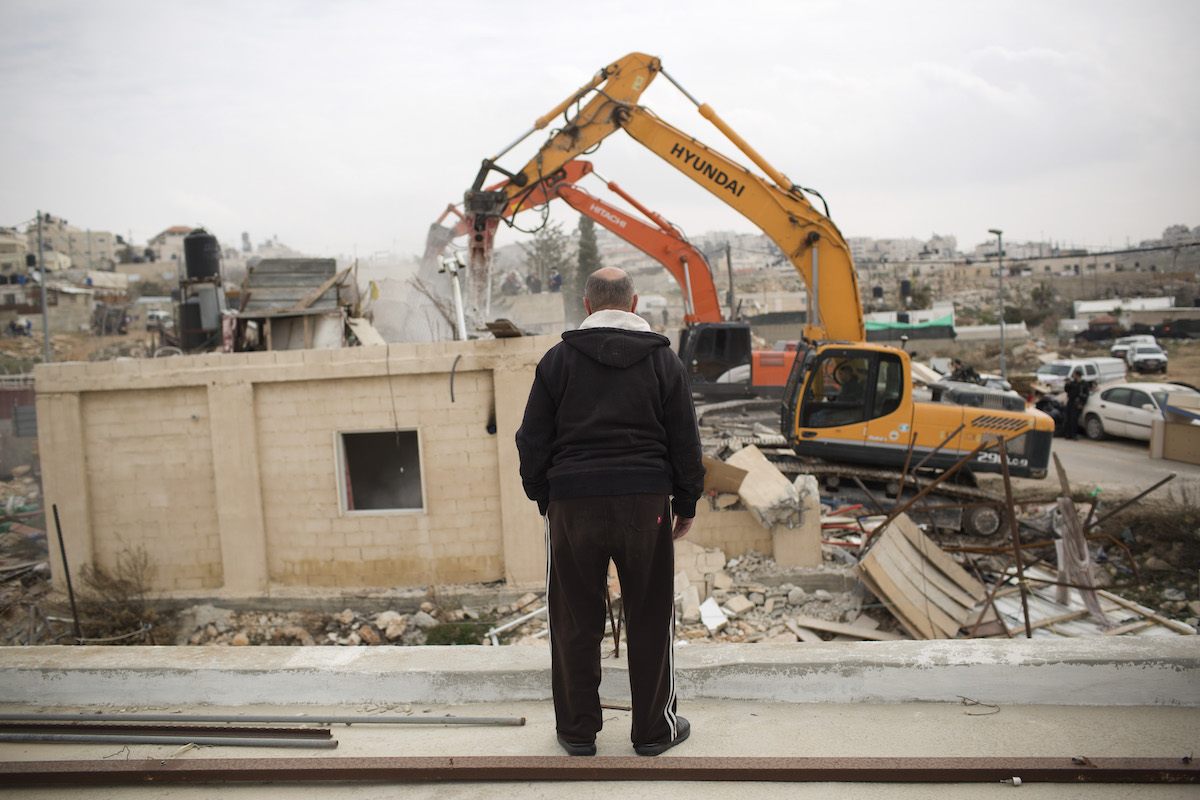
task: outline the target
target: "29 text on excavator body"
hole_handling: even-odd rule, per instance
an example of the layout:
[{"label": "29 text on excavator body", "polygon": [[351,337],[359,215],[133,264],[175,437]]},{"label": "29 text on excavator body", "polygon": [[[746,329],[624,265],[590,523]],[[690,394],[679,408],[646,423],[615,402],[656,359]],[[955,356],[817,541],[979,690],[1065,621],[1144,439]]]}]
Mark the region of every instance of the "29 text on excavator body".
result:
[{"label": "29 text on excavator body", "polygon": [[[589,83],[537,121],[526,137],[563,113],[564,121],[523,168],[513,173],[499,168],[495,162],[525,136],[492,158],[485,160],[472,188],[465,194],[464,207],[471,232],[470,267],[486,273],[496,224],[512,199],[620,130],[756,224],[785,253],[809,289],[809,315],[801,337],[805,355],[796,359],[783,397],[782,432],[797,456],[876,468],[921,464],[925,470],[945,469],[970,455],[961,479],[973,484],[970,471],[999,472],[1002,467],[993,445],[1004,440],[1010,475],[1043,478],[1049,464],[1054,422],[1041,412],[1011,405],[1004,395],[986,395],[978,406],[916,400],[909,354],[900,349],[867,342],[858,284],[848,245],[835,224],[808,201],[807,192],[769,164],[705,104],[699,103],[662,69],[660,59],[634,52],[600,70]],[[769,177],[761,177],[662,120],[636,101],[660,72],[684,92],[707,118]],[[480,189],[492,169],[509,176],[508,184],[495,192]],[[991,534],[1002,529],[999,519],[974,533]]]}]

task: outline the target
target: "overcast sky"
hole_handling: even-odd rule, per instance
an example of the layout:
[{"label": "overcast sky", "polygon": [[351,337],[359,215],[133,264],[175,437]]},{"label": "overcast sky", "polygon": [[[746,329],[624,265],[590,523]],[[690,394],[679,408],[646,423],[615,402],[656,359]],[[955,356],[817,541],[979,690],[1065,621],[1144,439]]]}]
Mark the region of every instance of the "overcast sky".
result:
[{"label": "overcast sky", "polygon": [[[1169,224],[1200,225],[1199,3],[1189,0],[1108,0],[829,2],[736,0],[565,2],[402,1],[72,2],[5,0],[0,28],[0,140],[5,158],[0,193],[0,226],[23,226],[40,208],[83,228],[114,231],[141,243],[171,225],[203,225],[230,246],[247,230],[256,244],[270,236],[313,255],[419,254],[430,223],[471,184],[482,158],[495,154],[608,63],[633,50],[660,56],[665,69],[791,179],[821,192],[846,237],[954,236],[967,251],[1002,227],[1007,241],[1043,240],[1101,248],[1158,237]],[[753,225],[619,133],[589,157],[599,172],[694,235],[712,230],[754,231]],[[749,163],[661,77],[643,94],[640,102],[676,126],[744,163]],[[502,164],[518,169],[544,139],[538,133]],[[603,184],[590,177],[583,187],[604,196]],[[499,244],[518,240],[505,230]]]}]

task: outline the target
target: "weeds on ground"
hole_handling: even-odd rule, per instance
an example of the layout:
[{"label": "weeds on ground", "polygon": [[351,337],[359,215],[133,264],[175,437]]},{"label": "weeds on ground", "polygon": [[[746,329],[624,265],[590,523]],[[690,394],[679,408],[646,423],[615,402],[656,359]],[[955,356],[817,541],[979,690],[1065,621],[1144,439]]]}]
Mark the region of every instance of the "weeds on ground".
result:
[{"label": "weeds on ground", "polygon": [[81,586],[76,592],[75,602],[84,644],[140,644],[170,641],[171,635],[161,627],[167,616],[148,595],[148,588],[154,569],[144,548],[139,547],[123,549],[118,555],[116,565],[111,571],[91,564],[82,567]]}]

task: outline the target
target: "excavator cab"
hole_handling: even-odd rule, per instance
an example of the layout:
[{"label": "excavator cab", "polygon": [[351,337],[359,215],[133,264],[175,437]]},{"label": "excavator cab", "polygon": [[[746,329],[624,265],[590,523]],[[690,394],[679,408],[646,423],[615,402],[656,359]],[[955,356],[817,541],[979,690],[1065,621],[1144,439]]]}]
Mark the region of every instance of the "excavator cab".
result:
[{"label": "excavator cab", "polygon": [[[744,396],[750,392],[749,369],[752,345],[749,325],[739,322],[712,322],[683,329],[678,353],[689,373],[694,390],[701,391],[709,398],[723,385],[729,385],[729,396]],[[746,375],[731,371],[743,366]],[[696,387],[703,383],[703,390]]]},{"label": "excavator cab", "polygon": [[901,459],[911,431],[911,416],[903,411],[912,407],[905,403],[905,365],[902,354],[891,349],[829,345],[809,350],[795,365],[786,392],[781,430],[798,454],[880,464],[881,449],[864,450],[868,443],[888,442],[896,445]]}]

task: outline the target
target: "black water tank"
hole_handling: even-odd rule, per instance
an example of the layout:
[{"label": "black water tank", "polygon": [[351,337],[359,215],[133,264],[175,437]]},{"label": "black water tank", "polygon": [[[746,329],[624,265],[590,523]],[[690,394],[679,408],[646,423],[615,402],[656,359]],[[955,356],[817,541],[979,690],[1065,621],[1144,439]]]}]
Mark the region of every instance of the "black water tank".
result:
[{"label": "black water tank", "polygon": [[200,304],[198,298],[192,298],[180,304],[181,325],[180,336],[180,342],[183,350],[194,350],[200,348],[208,340],[208,335],[202,328]]},{"label": "black water tank", "polygon": [[187,278],[193,280],[213,277],[219,275],[220,249],[217,238],[201,228],[194,230],[184,238],[184,247],[185,267]]},{"label": "black water tank", "polygon": [[910,280],[905,279],[900,282],[900,293],[902,297],[912,297],[912,285]]},{"label": "black water tank", "polygon": [[884,298],[884,290],[882,286],[877,285],[872,288],[872,296],[875,298]]},{"label": "black water tank", "polygon": [[910,317],[909,313],[905,312],[897,312],[897,323],[904,324],[910,324]]}]

